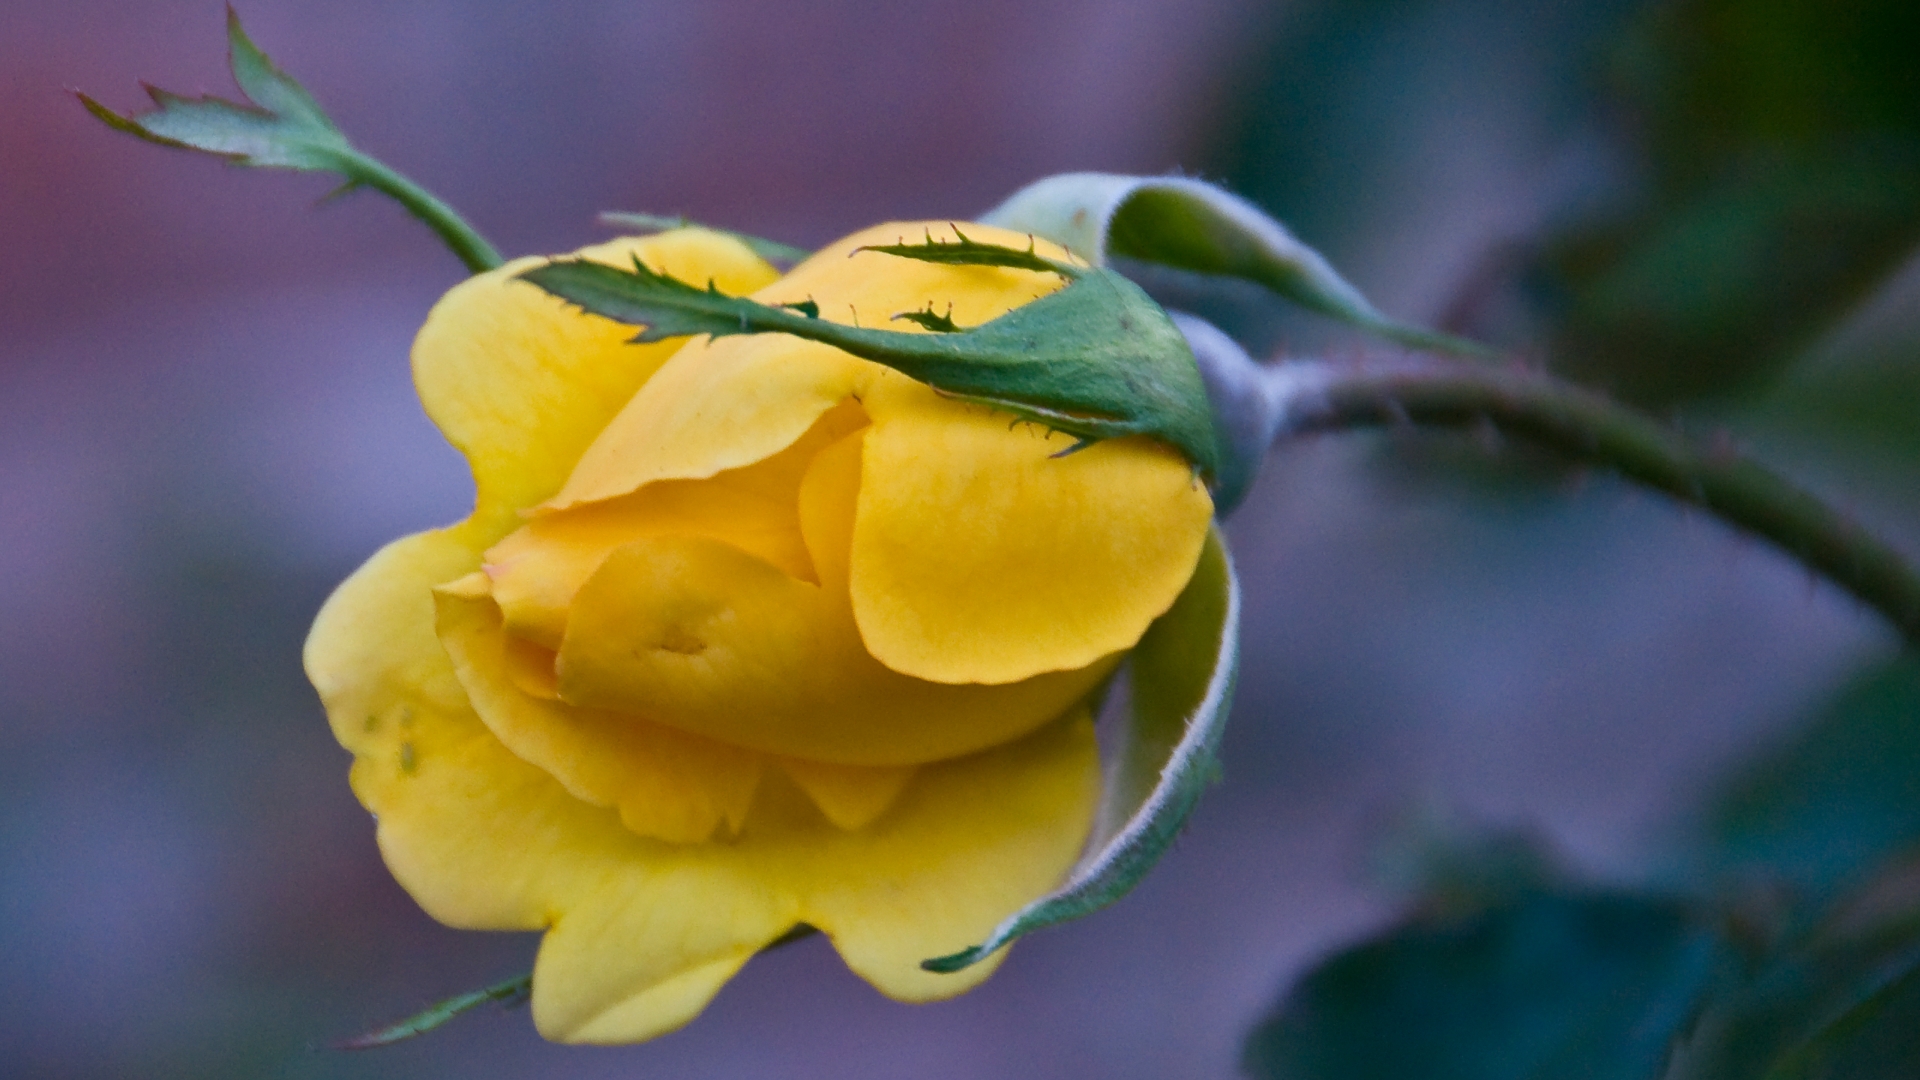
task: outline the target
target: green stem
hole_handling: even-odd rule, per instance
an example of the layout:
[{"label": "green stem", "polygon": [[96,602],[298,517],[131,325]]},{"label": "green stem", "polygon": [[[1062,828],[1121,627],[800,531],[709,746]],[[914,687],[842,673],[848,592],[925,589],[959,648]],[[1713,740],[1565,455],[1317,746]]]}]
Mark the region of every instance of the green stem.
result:
[{"label": "green stem", "polygon": [[392,198],[439,236],[472,273],[480,273],[502,265],[503,259],[494,247],[448,205],[408,178],[367,155],[357,155],[342,167],[352,184],[373,188]]},{"label": "green stem", "polygon": [[1586,463],[1608,467],[1629,479],[1706,510],[1735,527],[1766,540],[1881,613],[1914,646],[1920,646],[1920,576],[1900,553],[1846,516],[1736,448],[1724,433],[1704,446],[1646,415],[1537,370],[1464,364],[1440,360],[1414,360],[1389,364],[1298,361],[1267,368],[1288,412],[1280,437],[1355,428],[1412,425],[1471,429],[1487,425]]},{"label": "green stem", "polygon": [[369,1049],[390,1045],[434,1030],[460,1015],[488,1003],[516,1004],[525,1000],[531,994],[532,974],[528,974],[442,1001],[408,1018],[360,1036],[335,1044],[336,1049],[348,1050]]}]

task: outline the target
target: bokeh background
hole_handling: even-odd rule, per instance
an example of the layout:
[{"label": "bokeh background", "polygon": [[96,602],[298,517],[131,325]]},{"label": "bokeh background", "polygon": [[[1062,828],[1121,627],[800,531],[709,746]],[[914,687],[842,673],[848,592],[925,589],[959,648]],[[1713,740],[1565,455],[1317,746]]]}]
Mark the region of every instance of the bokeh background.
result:
[{"label": "bokeh background", "polygon": [[[484,1012],[412,1044],[360,1055],[315,1048],[528,967],[535,937],[454,933],[424,918],[386,875],[297,659],[306,624],[331,587],[388,538],[461,517],[471,496],[462,465],[421,416],[407,380],[408,341],[430,303],[462,273],[421,227],[372,195],[319,204],[325,179],[238,170],[115,135],[83,114],[67,87],[135,109],[137,82],[227,94],[220,6],[207,0],[73,0],[0,6],[0,984],[0,1076],[1179,1077],[1233,1076],[1243,1034],[1305,966],[1394,917],[1404,837],[1469,821],[1530,831],[1593,881],[1656,880],[1704,795],[1896,645],[1874,617],[1765,547],[1655,498],[1494,441],[1330,436],[1279,451],[1230,529],[1249,592],[1244,671],[1219,785],[1160,870],[1114,910],[1028,939],[985,988],[949,1004],[909,1007],[882,1000],[815,939],[757,958],[688,1029],[640,1048],[568,1049],[541,1043],[523,1013]],[[1392,315],[1484,336],[1705,431],[1724,426],[1913,551],[1920,532],[1920,184],[1920,34],[1903,5],[1865,2],[1370,0],[910,0],[888,3],[247,1],[250,32],[362,145],[450,200],[509,254],[565,250],[598,237],[602,209],[668,212],[810,246],[883,218],[963,218],[1053,171],[1185,172],[1226,182],[1290,222]],[[1270,355],[1372,348],[1231,289],[1163,282]]]}]

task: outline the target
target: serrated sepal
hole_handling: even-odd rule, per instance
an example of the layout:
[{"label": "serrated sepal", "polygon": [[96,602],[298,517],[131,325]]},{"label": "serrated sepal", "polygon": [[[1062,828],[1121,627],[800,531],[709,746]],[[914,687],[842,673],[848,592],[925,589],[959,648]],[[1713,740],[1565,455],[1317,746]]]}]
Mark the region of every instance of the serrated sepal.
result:
[{"label": "serrated sepal", "polygon": [[[522,273],[521,278],[591,313],[643,328],[634,340],[648,342],[678,336],[782,333],[827,344],[884,365],[959,399],[987,405],[1088,441],[1137,435],[1159,438],[1179,450],[1209,483],[1219,473],[1220,457],[1206,390],[1189,347],[1167,314],[1136,285],[1112,270],[1058,264],[1014,247],[931,242],[857,251],[852,258],[912,258],[945,264],[1013,266],[1038,258],[1046,270],[1068,278],[1066,286],[976,327],[937,324],[938,333],[913,333],[852,326],[686,283],[637,262],[630,270],[581,259],[556,260]],[[899,313],[912,322],[929,313]]]},{"label": "serrated sepal", "polygon": [[1239,588],[1229,554],[1217,528],[1210,533],[1194,575],[1171,609],[1151,625],[1128,661],[1129,701],[1103,781],[1102,799],[1087,852],[1062,886],[1007,918],[979,944],[954,954],[922,961],[924,969],[947,974],[971,966],[1032,930],[1087,915],[1119,900],[1157,863],[1179,832],[1201,793],[1217,774],[1216,754],[1231,701],[1237,666]]},{"label": "serrated sepal", "polygon": [[985,223],[1050,239],[1099,267],[1116,255],[1200,273],[1246,279],[1309,309],[1411,348],[1481,356],[1490,351],[1475,343],[1394,321],[1380,312],[1317,252],[1253,204],[1205,181],[1181,177],[1142,177],[1094,173],[1073,173],[1044,178],[1020,190],[980,219]]}]

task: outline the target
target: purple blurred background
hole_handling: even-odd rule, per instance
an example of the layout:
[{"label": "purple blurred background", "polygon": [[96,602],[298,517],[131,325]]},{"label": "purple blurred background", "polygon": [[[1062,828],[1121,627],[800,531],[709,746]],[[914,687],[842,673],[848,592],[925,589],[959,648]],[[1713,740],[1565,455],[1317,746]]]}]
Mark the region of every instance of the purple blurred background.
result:
[{"label": "purple blurred background", "polygon": [[[1301,966],[1392,916],[1395,898],[1366,869],[1383,822],[1417,808],[1538,829],[1583,871],[1604,878],[1639,874],[1704,779],[1891,641],[1871,619],[1761,546],[1599,477],[1514,502],[1490,502],[1380,466],[1373,441],[1325,439],[1280,453],[1230,529],[1249,592],[1245,670],[1220,785],[1165,864],[1118,908],[1027,940],[986,987],[952,1003],[908,1008],[879,998],[814,940],[758,958],[689,1029],[642,1047],[585,1051],[542,1044],[523,1014],[484,1013],[410,1045],[356,1056],[311,1048],[527,968],[534,937],[454,933],[424,918],[386,875],[297,659],[307,622],[332,586],[386,539],[460,517],[471,497],[462,465],[421,416],[407,379],[408,342],[430,303],[462,273],[424,230],[372,195],[318,205],[325,179],[231,169],[108,132],[64,93],[78,87],[123,110],[142,104],[135,81],[227,95],[220,6],[204,0],[75,0],[0,9],[0,583],[0,1073],[12,1077],[146,1076],[1215,1077],[1233,1075],[1241,1034]],[[963,218],[1052,171],[1217,171],[1272,62],[1316,5],[1221,0],[838,3],[249,3],[240,9],[255,39],[314,92],[354,140],[448,199],[510,255],[565,250],[600,236],[598,210],[669,212],[809,246],[884,218]],[[1343,141],[1303,152],[1293,216],[1384,309],[1408,320],[1434,320],[1484,253],[1614,178],[1568,89],[1625,4],[1412,3],[1342,70]]]}]

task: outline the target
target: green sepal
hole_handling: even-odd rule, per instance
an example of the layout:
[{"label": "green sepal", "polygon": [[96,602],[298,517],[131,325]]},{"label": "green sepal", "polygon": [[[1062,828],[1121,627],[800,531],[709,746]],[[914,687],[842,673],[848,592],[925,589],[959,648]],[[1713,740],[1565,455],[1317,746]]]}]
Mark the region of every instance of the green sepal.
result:
[{"label": "green sepal", "polygon": [[[1139,434],[1159,438],[1177,448],[1209,481],[1218,474],[1219,456],[1205,387],[1184,338],[1162,310],[1139,287],[1111,270],[1047,267],[1070,278],[1067,286],[981,325],[945,333],[919,334],[847,325],[685,283],[636,261],[631,271],[581,259],[561,259],[521,273],[520,277],[591,313],[643,328],[633,341],[650,342],[679,336],[782,333],[830,345],[860,358],[883,364],[949,395],[1002,410],[1088,442]],[[917,244],[883,254],[971,264],[1010,265],[1006,260],[1028,252],[975,244],[982,251],[959,253],[957,244],[941,244],[938,251]]]},{"label": "green sepal", "polygon": [[599,214],[599,220],[604,224],[645,235],[685,228],[697,228],[726,235],[741,242],[762,259],[780,268],[789,268],[808,257],[811,253],[803,249],[772,240],[731,230],[721,229],[699,223],[680,215],[657,215],[640,212],[606,211]]},{"label": "green sepal", "polygon": [[1318,253],[1253,204],[1209,183],[1181,177],[1139,177],[1094,173],[1056,175],[1026,186],[981,218],[983,222],[1053,240],[1098,267],[1117,256],[1205,274],[1246,279],[1304,307],[1410,348],[1466,355],[1489,355],[1492,351],[1478,343],[1394,321],[1377,310]]},{"label": "green sepal", "polygon": [[915,244],[869,245],[854,250],[879,252],[936,264],[991,266],[1054,273],[1070,278],[1079,276],[1083,268],[1039,255],[1030,236],[1027,250],[975,241],[968,237],[956,226],[952,226],[957,238],[954,242],[935,240],[929,231],[924,242]]},{"label": "green sepal", "polygon": [[532,977],[531,973],[479,990],[465,993],[438,1003],[405,1019],[335,1045],[337,1049],[370,1049],[390,1045],[432,1031],[464,1013],[487,1003],[499,1003],[506,1006],[516,1005],[526,1000],[531,993]]},{"label": "green sepal", "polygon": [[924,311],[912,311],[899,313],[891,316],[891,321],[909,321],[931,332],[942,333],[956,333],[962,330],[953,320],[950,312],[944,315],[935,312],[930,308]]},{"label": "green sepal", "polygon": [[1011,915],[972,948],[921,962],[925,970],[947,974],[975,964],[1028,932],[1092,913],[1121,899],[1158,861],[1176,837],[1202,792],[1217,776],[1216,754],[1231,701],[1237,666],[1239,587],[1224,541],[1216,528],[1210,533],[1194,575],[1171,609],[1150,626],[1129,659],[1130,700],[1116,747],[1112,748],[1093,834],[1086,853],[1060,888]]},{"label": "green sepal", "polygon": [[236,13],[228,7],[227,24],[231,71],[246,101],[240,104],[215,97],[186,98],[152,86],[145,87],[156,108],[130,117],[116,113],[84,93],[75,94],[89,112],[113,128],[160,145],[206,153],[240,166],[331,173],[344,177],[346,184],[328,197],[366,186],[392,197],[439,236],[475,274],[502,264],[498,252],[447,205],[382,163],[354,147],[302,86],[280,69],[247,36]]}]

